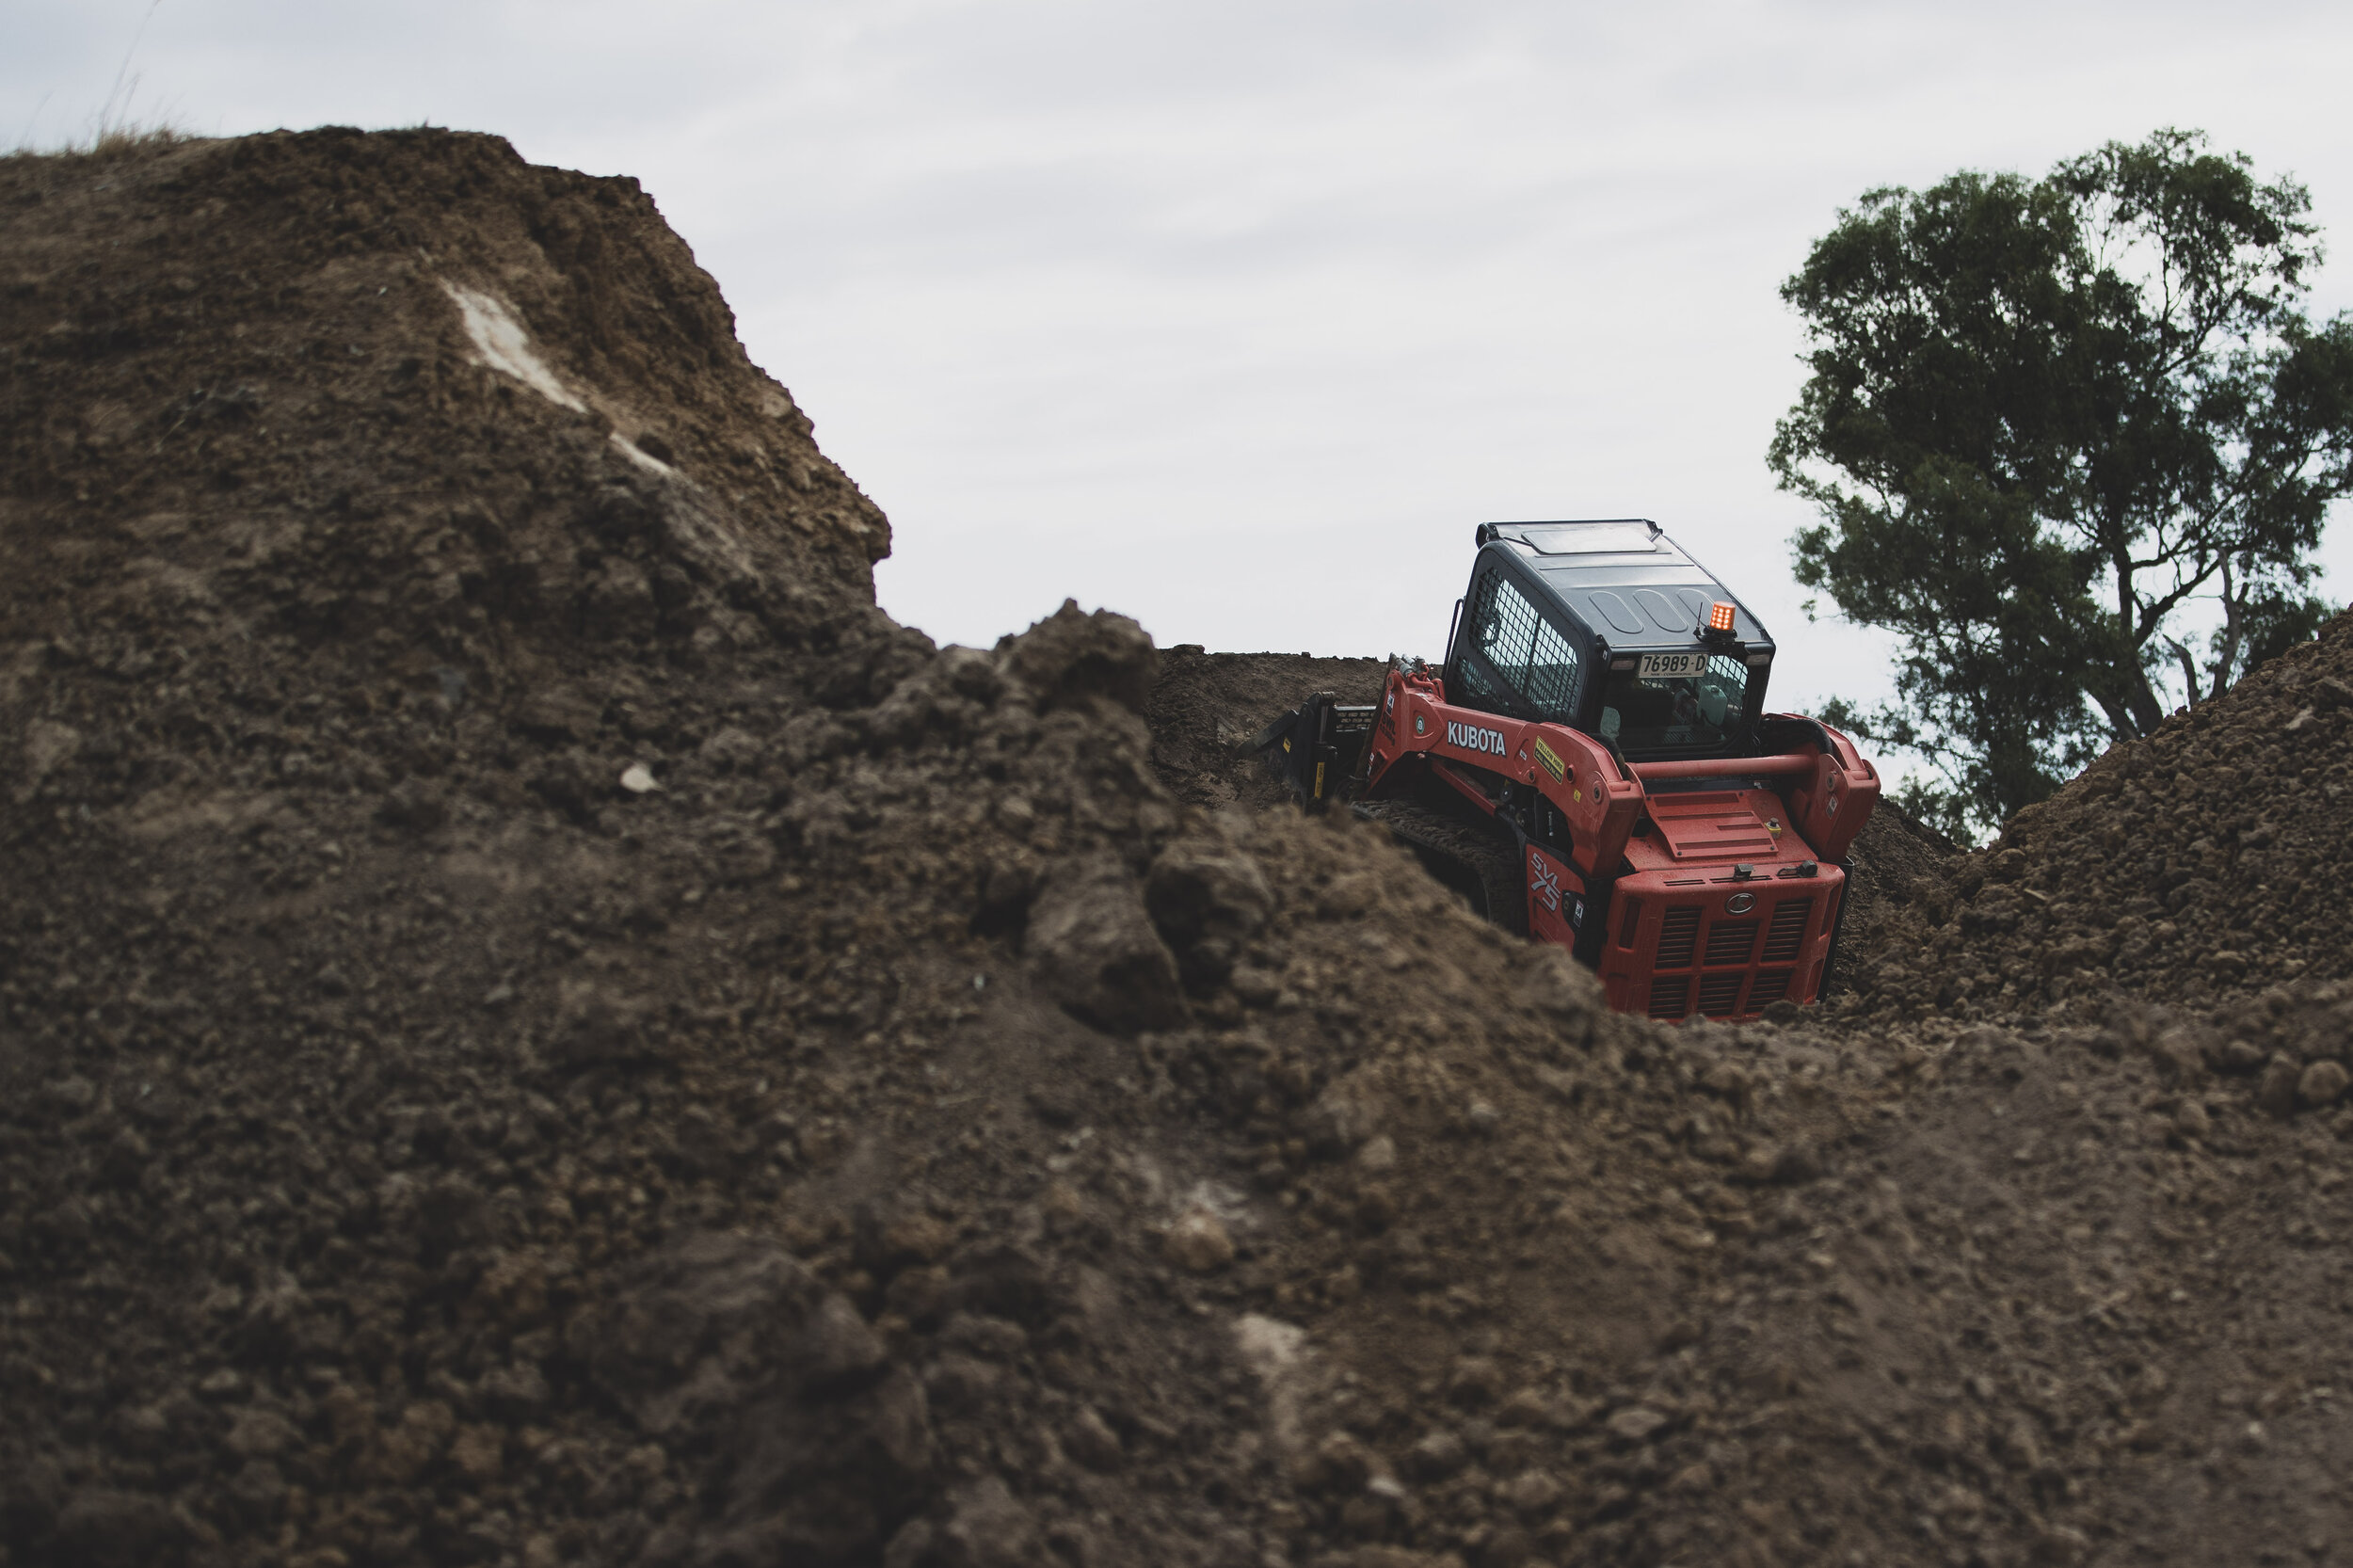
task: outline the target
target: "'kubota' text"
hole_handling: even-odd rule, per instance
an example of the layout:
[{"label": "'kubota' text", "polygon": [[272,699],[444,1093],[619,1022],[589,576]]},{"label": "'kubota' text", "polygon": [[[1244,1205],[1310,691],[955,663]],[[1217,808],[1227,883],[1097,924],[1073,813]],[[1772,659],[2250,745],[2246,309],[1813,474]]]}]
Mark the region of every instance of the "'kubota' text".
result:
[{"label": "'kubota' text", "polygon": [[1499,756],[1507,754],[1505,736],[1498,730],[1449,721],[1447,726],[1446,737],[1449,744],[1470,750]]}]

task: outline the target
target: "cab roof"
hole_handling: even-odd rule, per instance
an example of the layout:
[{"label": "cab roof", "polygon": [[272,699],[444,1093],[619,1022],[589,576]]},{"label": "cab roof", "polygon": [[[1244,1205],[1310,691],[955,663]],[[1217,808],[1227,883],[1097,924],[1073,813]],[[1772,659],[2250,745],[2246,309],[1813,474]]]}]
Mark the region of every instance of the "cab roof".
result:
[{"label": "cab roof", "polygon": [[1477,533],[1480,547],[1500,546],[1509,550],[1614,650],[1688,648],[1695,646],[1712,602],[1731,602],[1735,608],[1734,636],[1752,650],[1771,650],[1771,637],[1737,598],[1648,519],[1615,519],[1480,523]]}]

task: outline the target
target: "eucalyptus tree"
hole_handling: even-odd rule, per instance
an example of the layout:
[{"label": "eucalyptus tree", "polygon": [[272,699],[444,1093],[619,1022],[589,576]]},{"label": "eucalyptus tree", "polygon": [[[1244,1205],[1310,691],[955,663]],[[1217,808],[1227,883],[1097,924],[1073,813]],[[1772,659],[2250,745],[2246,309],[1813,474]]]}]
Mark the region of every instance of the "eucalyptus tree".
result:
[{"label": "eucalyptus tree", "polygon": [[2177,703],[2212,700],[2260,661],[2312,634],[2329,611],[2311,592],[2313,552],[2333,503],[2353,488],[2353,315],[2314,323],[2302,306],[2321,253],[2307,190],[2288,177],[2264,184],[2244,155],[2210,152],[2201,133],[2170,130],[2066,160],[2042,178],[1961,171],[1925,190],[1872,189],[1840,217],[1781,291],[1807,324],[1810,375],[1768,454],[1781,485],[1817,503],[1824,520],[1796,536],[1796,573],[1851,620],[1894,631],[1900,644],[1896,701],[1869,713],[1841,704],[1842,715],[1873,740],[1913,749],[1943,781],[1914,790],[1913,805],[1952,829],[1992,824],[2041,797],[2111,741],[2150,733]]}]

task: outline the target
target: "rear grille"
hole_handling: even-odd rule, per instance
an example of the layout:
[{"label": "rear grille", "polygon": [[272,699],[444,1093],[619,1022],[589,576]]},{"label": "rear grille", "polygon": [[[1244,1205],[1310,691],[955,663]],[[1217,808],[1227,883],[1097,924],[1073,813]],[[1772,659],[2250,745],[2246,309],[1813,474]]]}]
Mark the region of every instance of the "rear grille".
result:
[{"label": "rear grille", "polygon": [[1630,950],[1635,946],[1643,902],[1638,899],[1627,899],[1623,915],[1618,940],[1619,947]]},{"label": "rear grille", "polygon": [[1690,983],[1690,976],[1655,977],[1651,985],[1648,1014],[1653,1018],[1682,1018],[1688,1010]]},{"label": "rear grille", "polygon": [[1814,901],[1811,896],[1784,901],[1775,910],[1761,961],[1768,964],[1793,963],[1801,952]]},{"label": "rear grille", "polygon": [[1705,1016],[1719,1017],[1727,1016],[1735,1011],[1738,1002],[1742,984],[1747,977],[1744,972],[1733,972],[1705,975],[1702,980],[1699,995],[1699,1011]]},{"label": "rear grille", "polygon": [[1750,1010],[1759,1011],[1785,997],[1793,974],[1787,970],[1763,970],[1756,975],[1750,997]]},{"label": "rear grille", "polygon": [[1747,966],[1753,950],[1758,930],[1758,921],[1719,922],[1711,927],[1705,952],[1705,963],[1708,967]]},{"label": "rear grille", "polygon": [[1662,918],[1660,937],[1657,949],[1657,968],[1683,968],[1691,964],[1696,946],[1700,920],[1700,909],[1695,905],[1682,905],[1667,908]]}]

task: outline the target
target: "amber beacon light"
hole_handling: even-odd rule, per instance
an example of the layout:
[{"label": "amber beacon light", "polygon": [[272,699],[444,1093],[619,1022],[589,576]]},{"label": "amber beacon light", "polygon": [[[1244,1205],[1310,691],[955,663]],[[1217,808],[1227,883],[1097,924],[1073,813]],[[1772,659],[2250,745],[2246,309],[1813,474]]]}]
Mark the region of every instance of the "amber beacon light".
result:
[{"label": "amber beacon light", "polygon": [[1732,632],[1735,625],[1735,611],[1732,602],[1717,601],[1711,604],[1708,615],[1707,627],[1709,631],[1719,632]]}]

